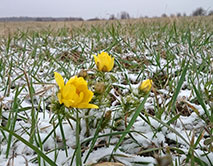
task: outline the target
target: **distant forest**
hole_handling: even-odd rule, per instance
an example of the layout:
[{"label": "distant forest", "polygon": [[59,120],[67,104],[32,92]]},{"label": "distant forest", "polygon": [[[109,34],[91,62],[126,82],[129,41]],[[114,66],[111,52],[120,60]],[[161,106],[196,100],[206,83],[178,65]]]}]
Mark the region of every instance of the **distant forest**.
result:
[{"label": "distant forest", "polygon": [[2,22],[7,21],[21,21],[19,22],[24,21],[39,21],[37,22],[44,21],[85,21],[81,18],[73,17],[56,17],[58,18],[50,17],[4,17],[0,18],[1,23]]},{"label": "distant forest", "polygon": [[[2,17],[1,19],[0,17],[0,22],[6,22],[21,21],[19,22],[26,21],[36,21],[40,22],[44,21],[48,22],[49,21],[84,21],[84,19],[80,17]],[[116,15],[112,14],[110,15],[108,19],[109,20],[125,19],[129,19],[132,18],[129,14],[128,12],[123,11]],[[213,10],[209,11],[207,11],[200,7],[193,11],[190,16],[202,16],[213,15]],[[176,17],[187,16],[185,13],[181,14],[182,13],[172,14],[168,16],[165,13],[160,16],[162,17]],[[85,21],[93,21],[104,20],[106,19],[102,19],[95,17],[97,18],[92,18]],[[139,17],[142,18],[148,18],[148,16],[143,16],[145,17]]]}]

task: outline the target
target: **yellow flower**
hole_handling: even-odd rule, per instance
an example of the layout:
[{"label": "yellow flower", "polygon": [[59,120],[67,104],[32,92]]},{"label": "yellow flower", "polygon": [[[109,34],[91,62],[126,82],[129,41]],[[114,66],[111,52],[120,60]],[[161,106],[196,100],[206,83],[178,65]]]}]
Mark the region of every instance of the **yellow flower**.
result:
[{"label": "yellow flower", "polygon": [[83,77],[77,77],[77,76],[70,78],[68,82],[64,85],[64,80],[62,76],[59,73],[55,72],[54,71],[55,80],[59,87],[59,91],[57,95],[60,104],[64,103],[63,104],[67,107],[80,108],[97,108],[99,107],[93,104],[89,104],[89,103],[93,96],[93,92],[89,90],[88,91],[87,83],[84,79]]},{"label": "yellow flower", "polygon": [[152,80],[148,79],[144,81],[143,81],[139,87],[139,88],[142,92],[147,93],[149,92],[152,86]]},{"label": "yellow flower", "polygon": [[105,52],[100,53],[102,54],[98,54],[98,56],[94,55],[93,56],[97,67],[99,71],[107,72],[111,71],[114,65],[114,57],[112,57],[107,53]]}]

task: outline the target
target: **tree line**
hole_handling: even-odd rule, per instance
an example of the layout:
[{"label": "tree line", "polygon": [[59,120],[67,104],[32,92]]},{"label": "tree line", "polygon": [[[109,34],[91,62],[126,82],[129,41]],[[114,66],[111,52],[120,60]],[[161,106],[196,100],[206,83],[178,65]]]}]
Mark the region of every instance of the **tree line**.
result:
[{"label": "tree line", "polygon": [[[48,22],[49,21],[84,21],[84,19],[80,17],[57,17],[59,18],[51,17],[3,17],[5,18],[0,18],[0,22],[9,21],[36,21],[40,22],[44,21]],[[208,16],[213,15],[213,10],[208,11],[204,9],[201,7],[200,7],[195,10],[188,16]],[[118,13],[116,17],[115,14],[111,14],[108,19],[109,20],[127,19],[128,19],[132,18],[128,12],[124,11]],[[171,14],[169,17],[176,17],[187,16],[186,13],[180,14],[182,13],[179,13],[175,14]],[[101,19],[97,17],[96,17],[87,20],[85,21],[90,21],[107,20],[105,19]],[[162,17],[168,17],[165,13],[160,16]],[[148,16],[143,16],[146,18],[148,18]]]},{"label": "tree line", "polygon": [[3,17],[5,18],[0,18],[0,21],[12,21],[10,22],[15,21],[36,21],[40,22],[45,21],[45,22],[52,21],[84,21],[84,19],[80,17]]},{"label": "tree line", "polygon": [[[213,15],[213,10],[208,11],[204,9],[201,7],[198,8],[191,13],[192,14],[188,16],[208,16]],[[126,12],[124,11],[122,12],[116,17],[114,14],[110,15],[109,20],[120,19],[127,19],[131,18],[129,14]],[[187,14],[185,13],[181,14],[180,12],[176,14],[171,14],[170,17],[176,17],[187,16]],[[162,17],[168,17],[167,14],[166,15],[165,13],[160,16]],[[144,16],[147,17],[148,19],[148,16]]]}]

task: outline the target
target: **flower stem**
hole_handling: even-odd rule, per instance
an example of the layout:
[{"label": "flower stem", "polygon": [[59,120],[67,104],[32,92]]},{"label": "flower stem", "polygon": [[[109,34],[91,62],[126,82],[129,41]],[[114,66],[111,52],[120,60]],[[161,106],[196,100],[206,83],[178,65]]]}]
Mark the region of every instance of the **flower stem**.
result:
[{"label": "flower stem", "polygon": [[81,155],[81,148],[80,137],[79,133],[80,135],[80,120],[78,112],[78,109],[76,112],[76,149],[77,147],[76,156],[76,166],[82,166]]},{"label": "flower stem", "polygon": [[88,109],[85,113],[85,118],[86,128],[86,132],[85,136],[88,137],[90,136],[89,123],[88,114],[89,116],[90,109]]}]

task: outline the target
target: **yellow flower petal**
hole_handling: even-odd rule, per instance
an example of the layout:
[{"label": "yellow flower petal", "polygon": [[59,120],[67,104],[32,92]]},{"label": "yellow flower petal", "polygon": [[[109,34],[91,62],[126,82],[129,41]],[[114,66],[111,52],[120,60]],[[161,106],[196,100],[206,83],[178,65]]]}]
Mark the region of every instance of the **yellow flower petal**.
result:
[{"label": "yellow flower petal", "polygon": [[99,108],[97,105],[85,103],[80,103],[82,104],[79,104],[77,108],[97,108],[95,109]]},{"label": "yellow flower petal", "polygon": [[59,73],[55,72],[54,71],[54,76],[57,84],[58,84],[60,91],[64,86],[64,79],[63,78]]},{"label": "yellow flower petal", "polygon": [[74,101],[67,99],[62,99],[62,103],[63,102],[65,106],[69,108],[69,107],[73,107],[74,103]]},{"label": "yellow flower petal", "polygon": [[96,66],[97,64],[98,59],[96,55],[93,55]]},{"label": "yellow flower petal", "polygon": [[76,87],[72,85],[66,84],[63,89],[62,93],[62,97],[65,98],[73,99],[73,97],[76,92]]},{"label": "yellow flower petal", "polygon": [[111,71],[114,65],[114,58],[115,57],[111,58],[111,61],[109,67],[109,71]]},{"label": "yellow flower petal", "polygon": [[80,92],[80,94],[75,93],[73,98],[74,106],[76,106],[80,104],[80,102],[81,104],[84,97],[84,93],[82,92]]},{"label": "yellow flower petal", "polygon": [[87,90],[84,91],[84,95],[85,95],[82,101],[83,104],[85,102],[90,103],[88,102],[92,99],[93,95],[93,92],[87,89]]},{"label": "yellow flower petal", "polygon": [[60,91],[57,95],[58,99],[60,104],[62,104],[62,97]]}]

